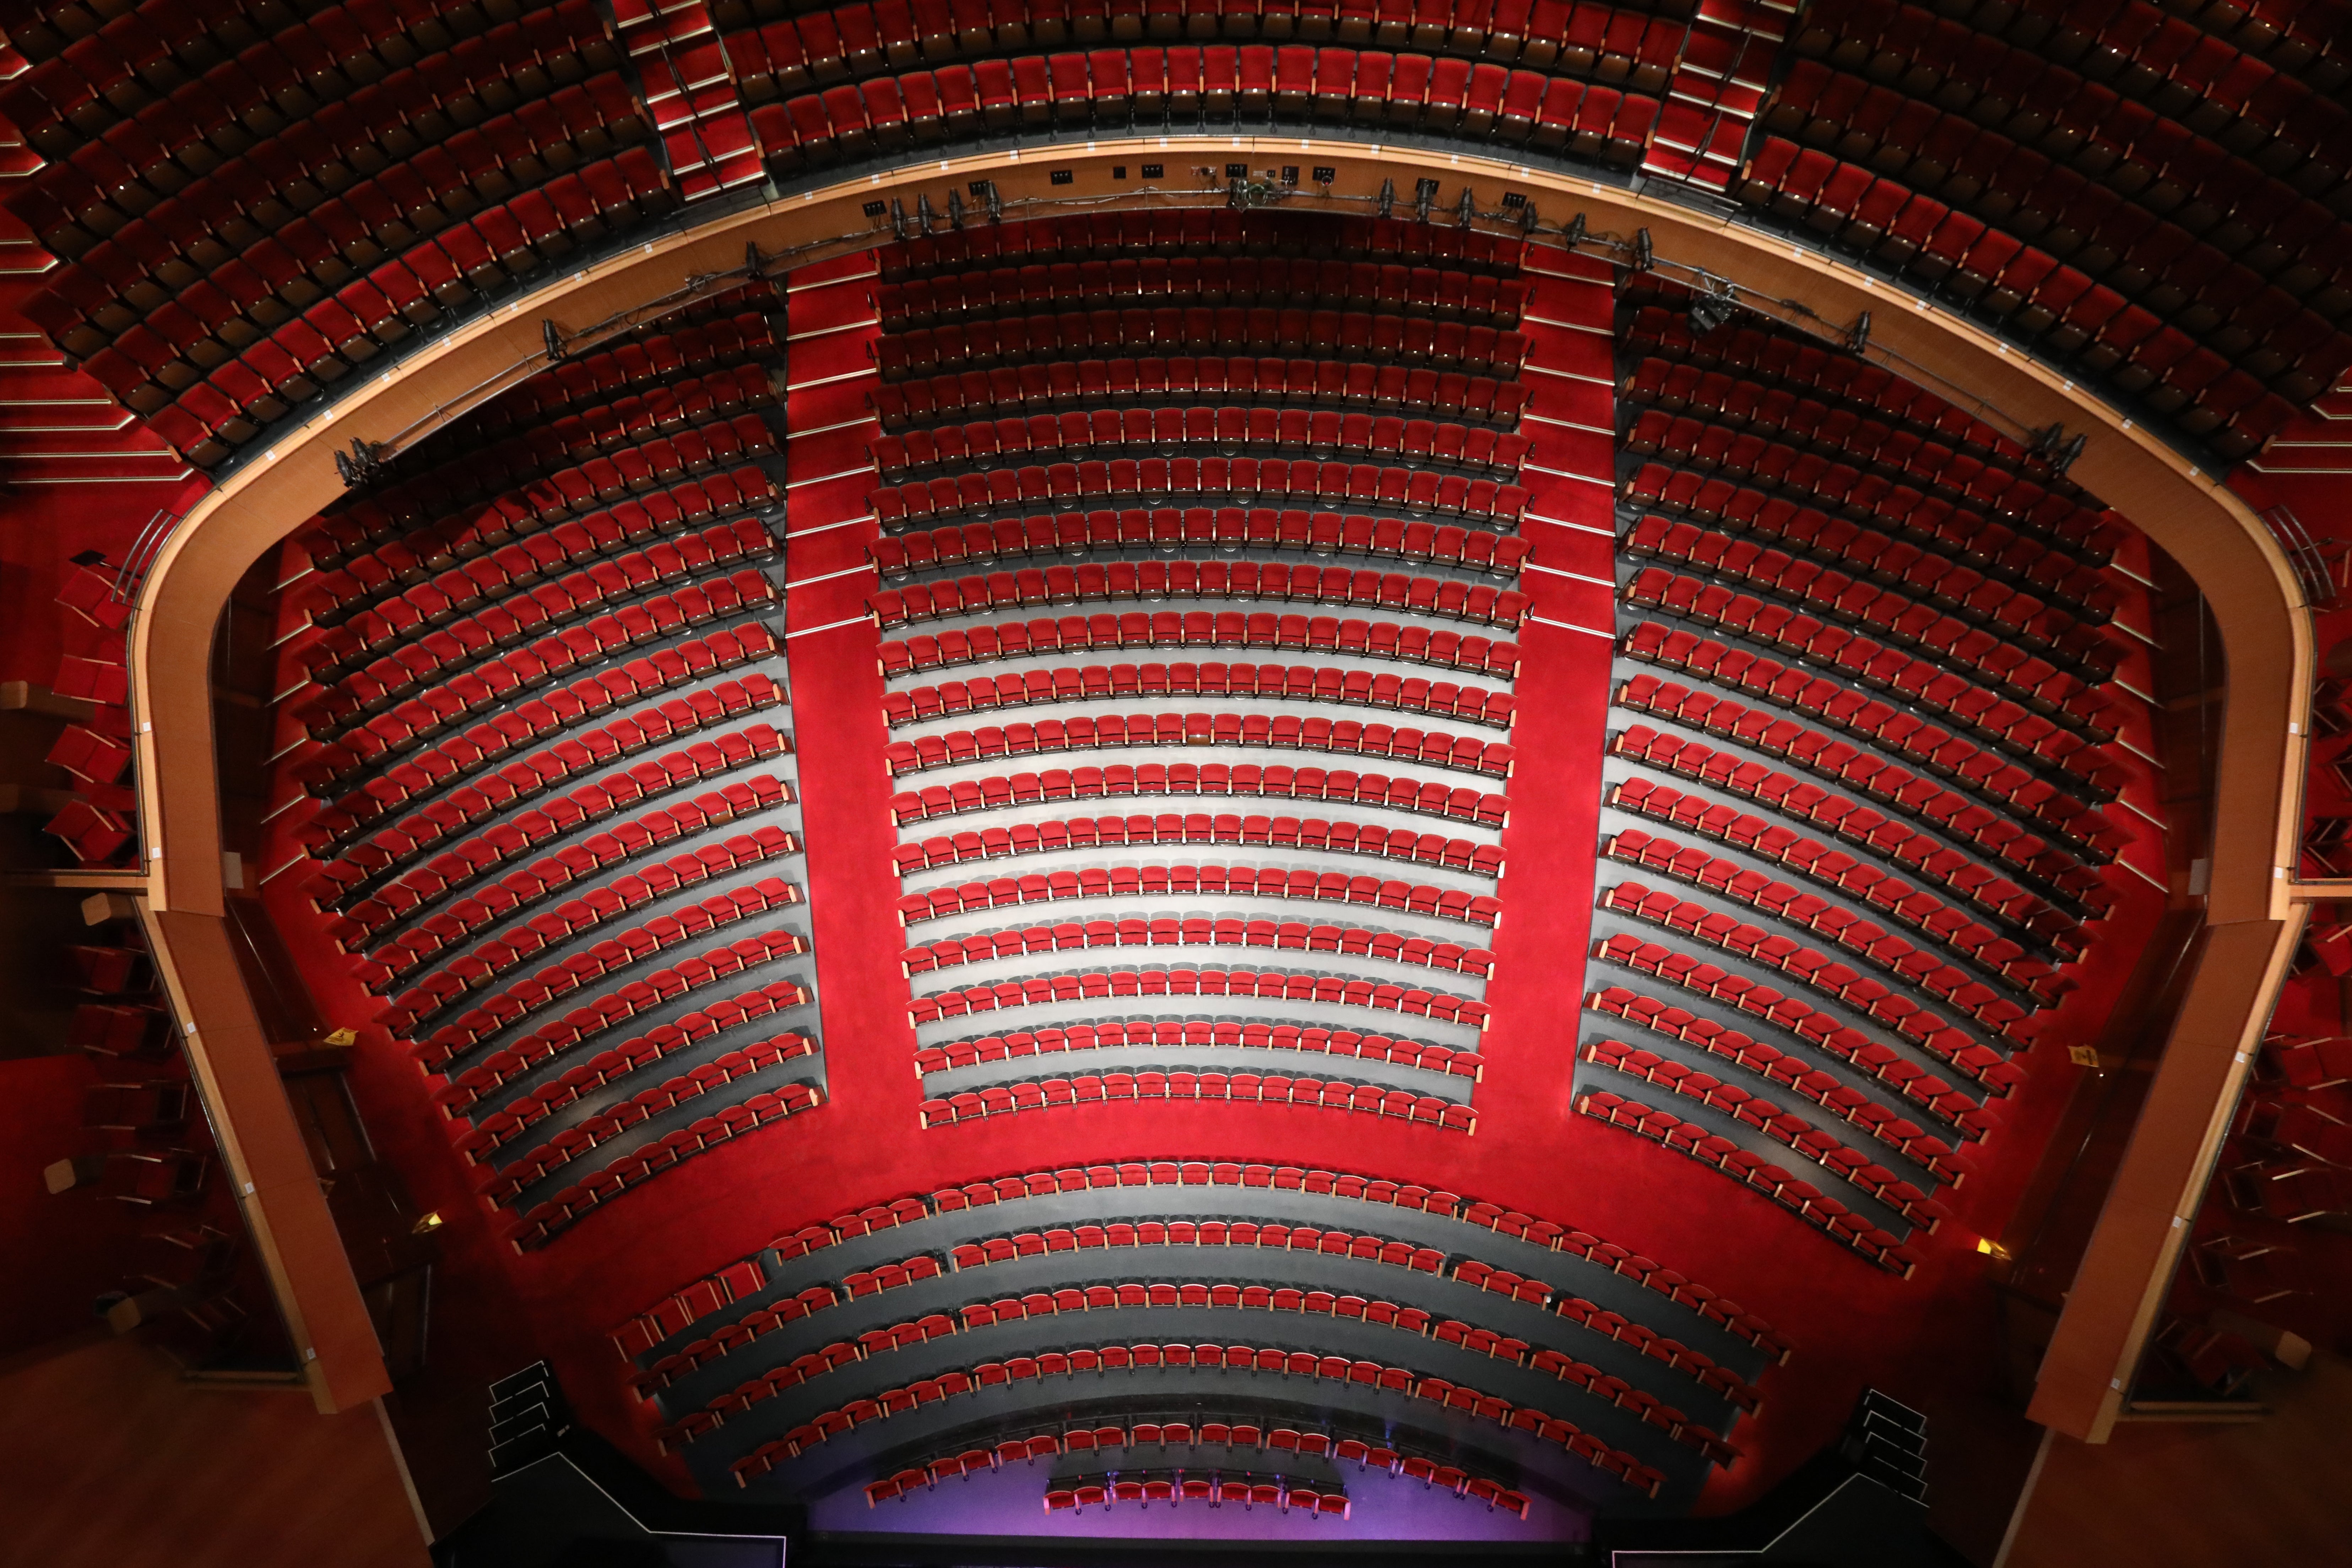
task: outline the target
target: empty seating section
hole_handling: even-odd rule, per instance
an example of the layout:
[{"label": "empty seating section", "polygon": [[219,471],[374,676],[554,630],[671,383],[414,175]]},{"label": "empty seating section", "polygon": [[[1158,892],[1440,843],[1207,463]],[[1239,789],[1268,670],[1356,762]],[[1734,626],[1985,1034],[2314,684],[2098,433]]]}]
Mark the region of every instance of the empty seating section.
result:
[{"label": "empty seating section", "polygon": [[50,161],[9,198],[10,210],[66,264],[28,305],[28,313],[93,375],[196,463],[216,465],[268,422],[505,281],[675,206],[671,173],[646,142],[656,127],[598,8],[574,0],[511,16],[468,7],[330,7],[280,25],[152,0],[60,47],[6,89],[0,109]]},{"label": "empty seating section", "polygon": [[2147,621],[2141,583],[2113,564],[2129,527],[2023,444],[1865,360],[1751,317],[1694,330],[1673,286],[1638,278],[1620,296],[1619,642],[1604,775],[1598,906],[1576,1109],[1717,1166],[1883,1267],[1907,1275],[1945,1210],[1933,1194],[1969,1173],[1964,1150],[1990,1137],[2023,1069],[2011,1059],[2072,996],[2096,924],[2138,893],[2110,869],[2131,837],[2101,813],[2148,777],[2121,736],[2143,699],[2118,677],[2127,648],[2110,628]]},{"label": "empty seating section", "polygon": [[[2090,6],[1909,5],[1888,0],[1841,0],[1808,10],[1789,47],[1797,59],[1775,89],[1737,192],[1741,200],[1906,272],[2041,350],[2072,362],[2232,458],[2246,456],[2352,364],[2352,245],[2342,184],[2352,166],[2352,116],[2332,95],[2345,68],[2324,23],[2301,37],[2233,6],[2191,16],[2135,0]],[[2278,8],[2313,22],[2334,9]]]},{"label": "empty seating section", "polygon": [[[380,998],[372,1020],[416,1062],[506,1239],[537,1247],[607,1198],[718,1142],[823,1102],[792,743],[782,718],[782,546],[769,511],[780,489],[757,461],[777,446],[760,407],[771,404],[772,291],[763,285],[663,321],[513,389],[427,441],[296,537],[286,586],[310,624],[279,650],[298,742],[273,764],[304,805],[272,825],[359,994]],[[644,466],[600,479],[595,465],[634,453]]]},{"label": "empty seating section", "polygon": [[[1100,215],[971,227],[887,246],[878,258],[874,513],[877,625],[901,881],[925,1126],[1095,1100],[1212,1099],[1336,1108],[1469,1131],[1490,957],[1474,930],[1495,924],[1517,659],[1525,490],[1507,481],[1524,453],[1526,340],[1509,325],[1532,306],[1540,279],[1519,273],[1517,242],[1415,223],[1198,211]],[[1049,803],[1163,795],[1312,800],[1334,817],[1177,813],[1043,819]],[[1282,865],[1116,866],[1066,858],[1143,844],[1253,846],[1284,853]],[[1183,947],[1287,952],[1303,969],[1169,968]],[[1315,1051],[1339,1078],[1245,1072],[1243,1047]],[[998,855],[1042,857],[1013,878],[943,884],[931,869]],[[1360,1016],[1368,1007],[1428,1020],[1431,1037],[1390,1039]],[[1282,1002],[1272,1019],[1223,1012],[1239,996]],[[1413,881],[1373,877],[1364,857],[1412,863]],[[1181,700],[1190,709],[1110,711],[1119,699]],[[1017,1012],[970,1045],[966,1018]],[[1064,1064],[1034,1060],[1042,1042],[1089,1054]],[[1005,907],[1090,898],[1102,906],[1011,911]]]},{"label": "empty seating section", "polygon": [[[1281,123],[1349,125],[1391,137],[1402,133],[1538,150],[1630,169],[1638,163],[1660,111],[1657,97],[1568,76],[1454,57],[1330,47],[1213,44],[1029,54],[875,76],[755,108],[750,122],[772,172],[788,174],[990,132],[1054,130],[1120,135]],[[1682,26],[1651,22],[1643,28],[1670,50],[1680,47]]]},{"label": "empty seating section", "polygon": [[[939,1425],[938,1459],[864,1483],[875,1501],[967,1471],[1127,1446],[1126,1466],[1155,1464],[1134,1445],[1227,1443],[1391,1468],[1426,1480],[1420,1398],[1484,1421],[1473,1449],[1512,1456],[1591,1494],[1596,1469],[1652,1495],[1692,1491],[1708,1464],[1736,1457],[1722,1433],[1760,1404],[1752,1380],[1787,1348],[1751,1315],[1659,1264],[1559,1226],[1430,1189],[1318,1171],[1171,1160],[1033,1173],[877,1205],[782,1236],[770,1247],[678,1292],[614,1332],[638,1395],[659,1403],[662,1438],[706,1484],[789,1485],[803,1453],[844,1442],[852,1476],[869,1447],[856,1428],[888,1415],[898,1460]],[[1196,1413],[1171,1426],[1167,1399],[1198,1394],[1213,1411],[1224,1376],[1247,1372],[1253,1401],[1290,1407],[1241,1427]],[[1081,1373],[1108,1427],[1070,1426],[1052,1380]],[[956,1402],[997,1390],[984,1441]]]}]

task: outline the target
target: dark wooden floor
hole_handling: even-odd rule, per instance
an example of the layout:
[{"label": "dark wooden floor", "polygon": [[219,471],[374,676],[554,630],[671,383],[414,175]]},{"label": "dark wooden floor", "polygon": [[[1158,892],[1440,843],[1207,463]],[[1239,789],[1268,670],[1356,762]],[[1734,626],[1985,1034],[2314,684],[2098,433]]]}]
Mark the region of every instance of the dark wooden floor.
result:
[{"label": "dark wooden floor", "polygon": [[322,1417],[302,1392],[219,1392],[191,1387],[154,1352],[101,1331],[0,1364],[0,1561],[63,1568],[425,1568],[426,1549],[379,1417],[373,1405]]}]

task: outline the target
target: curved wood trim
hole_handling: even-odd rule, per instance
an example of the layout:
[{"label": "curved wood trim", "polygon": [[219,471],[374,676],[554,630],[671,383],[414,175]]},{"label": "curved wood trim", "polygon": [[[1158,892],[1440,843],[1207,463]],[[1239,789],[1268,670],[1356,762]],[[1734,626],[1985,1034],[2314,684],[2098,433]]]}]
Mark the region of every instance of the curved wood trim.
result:
[{"label": "curved wood trim", "polygon": [[2092,436],[2072,474],[2130,518],[2199,582],[2220,629],[2230,674],[2217,785],[2206,952],[2048,1358],[2032,1415],[2068,1434],[2099,1441],[2114,1420],[2186,1228],[2170,1222],[2194,1210],[2247,1064],[2243,1045],[2267,1016],[2301,923],[2290,899],[2313,655],[2311,622],[2286,558],[2252,510],[2161,442],[2055,371],[1913,295],[1788,240],[1587,180],[1492,158],[1301,137],[1137,138],[929,161],[737,212],[593,264],[447,334],[277,437],[193,509],[152,568],[141,595],[131,647],[140,788],[154,908],[199,915],[222,913],[223,889],[207,673],[214,626],[235,582],[250,563],[341,493],[332,453],[467,407],[468,390],[541,348],[543,316],[593,322],[740,262],[747,241],[772,254],[817,243],[809,258],[879,241],[864,203],[930,194],[936,210],[971,178],[992,178],[1004,196],[1155,205],[1109,173],[1146,156],[1185,168],[1255,160],[1331,166],[1334,195],[1370,198],[1386,179],[1471,184],[1486,211],[1515,191],[1558,218],[1581,209],[1593,231],[1649,229],[1659,252],[1773,296],[1799,298],[1829,321],[1874,312],[1874,340],[2032,426],[2059,422]]}]

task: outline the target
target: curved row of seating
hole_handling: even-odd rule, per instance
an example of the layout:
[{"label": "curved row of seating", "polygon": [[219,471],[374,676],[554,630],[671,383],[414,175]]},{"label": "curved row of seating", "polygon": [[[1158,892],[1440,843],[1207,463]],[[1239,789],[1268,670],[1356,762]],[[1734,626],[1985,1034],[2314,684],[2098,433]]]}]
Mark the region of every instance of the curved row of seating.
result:
[{"label": "curved row of seating", "polygon": [[1484,469],[1516,478],[1528,445],[1527,437],[1476,426],[1324,410],[1252,408],[1231,405],[1128,409],[1124,416],[1109,411],[1056,421],[1043,416],[942,426],[877,437],[870,449],[883,479],[897,483],[925,469],[984,467],[996,458],[1029,453],[1115,453],[1124,447],[1139,451],[1213,447],[1230,458],[1252,447],[1278,451],[1306,451],[1325,458],[1345,451]]},{"label": "curved row of seating", "polygon": [[[1045,769],[1034,773],[996,774],[897,793],[888,806],[900,827],[926,820],[1020,806],[1118,797],[1206,795],[1353,804],[1470,823],[1499,831],[1507,822],[1510,803],[1504,795],[1384,774],[1307,767],[1145,763]],[[530,847],[527,834],[530,826],[502,830],[489,840],[490,849],[519,854]],[[514,834],[510,851],[505,834]]]},{"label": "curved row of seating", "polygon": [[1680,50],[1685,0],[1611,5],[1588,0],[1504,0],[1501,5],[1415,4],[1411,0],[1349,0],[1345,5],[1301,5],[1298,0],[1164,0],[1155,5],[1095,0],[1025,0],[983,6],[944,0],[824,7],[726,38],[748,97],[776,96],[815,83],[857,76],[917,58],[937,59],[1070,43],[1092,44],[1140,37],[1321,39],[1414,46],[1499,60],[1523,59],[1619,81],[1634,79],[1654,91]]},{"label": "curved row of seating", "polygon": [[1454,370],[1466,375],[1507,379],[1525,363],[1529,341],[1519,331],[1423,316],[1269,307],[1112,308],[1004,317],[886,334],[872,344],[873,358],[886,384],[1001,361],[1008,365],[1071,363],[1098,357],[1106,363],[1151,346],[1162,356],[1224,356],[1229,388],[1236,358],[1277,351],[1285,356],[1286,396],[1288,361],[1337,349],[1345,358],[1370,357],[1406,369]]},{"label": "curved row of seating", "polygon": [[[855,1291],[857,1270],[933,1239],[953,1237],[979,1221],[991,1237],[1011,1234],[1012,1240],[983,1246],[983,1259],[1110,1245],[1112,1231],[1096,1236],[1068,1203],[1081,1193],[1119,1194],[1116,1214],[1140,1216],[1131,1244],[1199,1245],[1202,1205],[1183,1197],[1184,1188],[1216,1188],[1216,1213],[1283,1215],[1444,1238],[1437,1257],[1473,1244],[1495,1256],[1565,1268],[1596,1296],[1626,1284],[1643,1303],[1654,1293],[1694,1315],[1692,1332],[1717,1331],[1759,1355],[1758,1366],[1783,1362],[1790,1349],[1765,1322],[1654,1260],[1552,1222],[1442,1190],[1326,1170],[1201,1160],[1159,1160],[1027,1172],[850,1210],[777,1237],[770,1247],[675,1293],[614,1331],[614,1344],[622,1358],[655,1370],[649,1388],[744,1342],[728,1332],[687,1342],[688,1331],[760,1297],[780,1314],[785,1303],[809,1295],[813,1279],[850,1278]],[[1019,1229],[1029,1223],[1051,1228],[1066,1221],[1078,1227],[1053,1236]],[[756,1336],[752,1316],[735,1314],[729,1326]],[[828,1285],[818,1291],[826,1305],[837,1299]]]},{"label": "curved row of seating", "polygon": [[982,614],[988,611],[1097,602],[1234,599],[1384,609],[1517,629],[1527,614],[1528,595],[1515,589],[1398,572],[1244,561],[1113,561],[1105,563],[1030,568],[958,577],[940,577],[877,592],[868,603],[878,628],[889,631],[916,621]]},{"label": "curved row of seating", "polygon": [[[1637,723],[1620,731],[1612,740],[1612,751],[1704,782],[1708,787],[1762,800],[1783,816],[1825,826],[1906,861],[1934,854],[1937,843],[1974,846],[2070,911],[2102,916],[2111,902],[2095,868],[2106,862],[2118,837],[2103,817],[2017,771],[1972,766],[1973,749],[1959,742],[1911,754],[1937,764],[1930,778],[1774,712],[1643,673],[1619,687],[1619,705],[1732,741],[1737,748],[1710,746]],[[1757,764],[1745,752],[1788,761],[1822,781],[1813,784]],[[1881,732],[1860,709],[1863,725],[1838,727],[1874,741]],[[1905,752],[1900,731],[1883,742],[1890,755]],[[1905,821],[1892,825],[1877,806],[1892,807]],[[1991,795],[2000,809],[1969,797]]]},{"label": "curved row of seating", "polygon": [[1921,1261],[1917,1251],[1841,1203],[1705,1126],[1608,1090],[1580,1089],[1574,1102],[1578,1112],[1655,1141],[1708,1164],[1768,1196],[1811,1226],[1894,1274],[1908,1279]]},{"label": "curved row of seating", "polygon": [[1172,664],[1061,666],[885,691],[885,715],[892,730],[932,720],[1051,704],[1148,696],[1179,696],[1313,701],[1435,715],[1507,731],[1516,709],[1511,695],[1474,686],[1328,666],[1178,661]]},{"label": "curved row of seating", "polygon": [[1506,428],[1515,427],[1527,402],[1527,388],[1499,378],[1434,368],[1306,358],[1177,355],[1050,360],[982,371],[941,372],[880,384],[868,393],[868,402],[887,432],[931,416],[1037,415],[1047,409],[1177,396],[1215,395],[1258,408],[1314,401],[1345,405],[1489,421]]},{"label": "curved row of seating", "polygon": [[1514,522],[1524,511],[1528,491],[1517,484],[1401,466],[1333,460],[1177,456],[1087,459],[992,469],[878,489],[869,498],[875,517],[885,530],[967,513],[984,515],[1046,501],[1073,501],[1087,498],[1169,498],[1189,496],[1290,497]]},{"label": "curved row of seating", "polygon": [[[1612,786],[1608,805],[1685,828],[1849,893],[1917,929],[1938,935],[1961,932],[1973,917],[1861,858],[1713,799],[1711,795],[1635,776]],[[1844,801],[1839,813],[1801,814],[1873,855],[1933,879],[1964,898],[2022,952],[2038,950],[2069,960],[2080,957],[2085,942],[2081,922],[1938,839]],[[1627,853],[1647,864],[1684,860],[1685,849],[1659,838],[1632,837],[1639,829],[1619,834]],[[1702,851],[1703,860],[1688,861],[1696,877],[1728,876],[1716,858]],[[1977,948],[1997,939],[1993,932],[1977,929],[1961,939]],[[1993,959],[2011,963],[2019,956],[2001,949]]]},{"label": "curved row of seating", "polygon": [[919,1109],[921,1125],[927,1129],[1028,1110],[1094,1104],[1160,1101],[1207,1101],[1301,1106],[1352,1111],[1474,1134],[1477,1114],[1473,1107],[1379,1084],[1273,1074],[1199,1072],[1179,1068],[1162,1072],[1150,1069],[1021,1082],[925,1100]]},{"label": "curved row of seating", "polygon": [[1500,846],[1371,824],[1282,816],[1164,813],[1154,816],[1077,817],[979,828],[899,845],[894,852],[894,863],[902,879],[929,868],[1010,856],[1080,853],[1100,848],[1211,844],[1289,849],[1408,862],[1433,868],[1453,869],[1490,881],[1500,877],[1503,862]]},{"label": "curved row of seating", "polygon": [[951,275],[877,284],[871,296],[884,331],[898,331],[969,318],[1075,309],[1126,309],[1147,300],[1249,308],[1357,310],[1476,321],[1503,329],[1517,325],[1532,287],[1527,281],[1455,268],[1276,257],[1160,257],[1148,255],[976,268]]},{"label": "curved row of seating", "polygon": [[[1376,517],[1367,514],[1262,508],[1185,509],[1159,508],[1041,514],[884,536],[868,543],[868,555],[886,580],[930,568],[1129,550],[1156,552],[1182,547],[1276,552],[1305,550],[1319,555],[1350,553],[1502,575],[1516,574],[1529,545],[1524,538],[1457,524]],[[1202,563],[1193,563],[1193,583],[1198,589]],[[1256,566],[1262,581],[1266,563]]]},{"label": "curved row of seating", "polygon": [[[1257,1449],[1265,1455],[1264,1474],[1276,1474],[1300,1457],[1388,1472],[1402,1479],[1417,1479],[1527,1517],[1527,1497],[1432,1458],[1401,1454],[1381,1441],[1335,1436],[1333,1432],[1264,1426],[1261,1420],[1199,1418],[1051,1430],[943,1454],[864,1488],[873,1507],[955,1479],[1066,1455],[1122,1459],[1118,1475],[1144,1475],[1143,1480],[1120,1480],[1107,1473],[1091,1485],[1049,1489],[1045,1505],[1050,1510],[1128,1502],[1204,1500],[1300,1509],[1348,1518],[1348,1497],[1328,1480],[1318,1480],[1322,1491],[1223,1479],[1223,1470],[1188,1479],[1183,1469],[1205,1458],[1230,1464],[1236,1449]],[[1199,1456],[1197,1447],[1221,1450],[1213,1456]]]},{"label": "curved row of seating", "polygon": [[[1838,1077],[1809,1065],[1810,1059],[1675,1003],[1612,984],[1589,994],[1585,1005],[1690,1045],[1836,1109],[1847,1121],[1868,1101],[1853,1100]],[[2022,1079],[2022,1071],[1988,1048],[1979,1048],[1986,1060],[1983,1078],[1971,1081],[1984,1098],[1976,1099],[1890,1047],[1852,1031],[1816,1041],[1822,1050],[1895,1090],[1913,1110],[1955,1131],[1964,1142],[1980,1142],[1991,1124],[1984,1108],[1991,1099],[2006,1097]],[[1906,1117],[1883,1118],[1868,1114],[1875,1136],[1896,1138],[1905,1145],[1926,1134],[1921,1127]]]},{"label": "curved row of seating", "polygon": [[1175,1021],[1162,1018],[1044,1027],[919,1047],[915,1060],[919,1076],[995,1063],[1100,1049],[1173,1049],[1179,1047],[1292,1050],[1392,1063],[1478,1081],[1484,1075],[1484,1059],[1478,1053],[1410,1039],[1297,1026],[1199,1020]]},{"label": "curved row of seating", "polygon": [[1402,910],[1490,927],[1497,923],[1501,904],[1491,896],[1367,876],[1252,866],[1099,867],[960,884],[947,883],[902,897],[898,907],[901,923],[908,926],[963,912],[1068,900],[1195,894],[1310,900]]},{"label": "curved row of seating", "polygon": [[892,742],[884,752],[886,769],[894,779],[919,772],[1036,753],[1175,746],[1228,746],[1296,750],[1381,758],[1508,779],[1514,771],[1515,754],[1507,743],[1386,724],[1282,715],[1195,712],[1086,716],[992,726]]},{"label": "curved row of seating", "polygon": [[[1259,1373],[1261,1354],[1281,1357],[1280,1375],[1349,1384],[1402,1399],[1414,1398],[1532,1436],[1602,1469],[1642,1494],[1655,1497],[1665,1476],[1621,1450],[1596,1442],[1572,1424],[1443,1379],[1375,1363],[1242,1346],[1141,1343],[988,1363],[898,1388],[828,1411],[760,1447],[730,1466],[740,1486],[850,1432],[862,1423],[884,1420],[967,1394],[1051,1376],[1090,1374],[1105,1382],[1116,1374],[1183,1368],[1204,1373]],[[1299,1403],[1319,1403],[1326,1390],[1291,1394]],[[1159,1389],[1169,1380],[1154,1376],[1150,1386]],[[1039,1390],[1042,1398],[1053,1398],[1059,1390]]]},{"label": "curved row of seating", "polygon": [[[1732,321],[1706,331],[1696,331],[1687,315],[1655,304],[1639,304],[1622,331],[1625,348],[1643,356],[1619,385],[1622,397],[1678,412],[1694,405],[1732,423],[1766,406],[1764,399],[1775,391],[1873,419],[2047,485],[2047,466],[2021,443],[1957,405],[1865,360]],[[2102,563],[2106,552],[2095,542],[2074,546]]]},{"label": "curved row of seating", "polygon": [[1170,648],[1257,648],[1350,654],[1465,671],[1509,681],[1519,665],[1517,644],[1395,622],[1266,613],[1156,611],[1008,621],[884,641],[877,647],[877,660],[886,680],[925,670],[1044,654]]},{"label": "curved row of seating", "polygon": [[1344,123],[1577,155],[1626,170],[1638,163],[1660,113],[1657,98],[1564,77],[1444,57],[1309,46],[1213,45],[1024,55],[867,79],[753,109],[751,126],[771,171],[781,175],[990,132],[1048,129],[1134,135],[1191,129],[1309,122]]},{"label": "curved row of seating", "polygon": [[[1925,814],[1949,812],[1957,821],[1970,795],[1990,797],[2013,812],[2031,816],[2040,832],[2061,839],[2075,859],[2104,864],[2124,836],[2076,796],[2102,802],[2115,793],[2100,777],[2066,772],[2063,792],[2049,771],[2028,768],[2026,759],[1954,734],[1875,697],[1688,631],[1647,619],[1633,627],[1623,646],[1629,658],[1677,669],[1694,677],[1817,719],[1827,727],[1856,736],[1886,759],[1906,757],[1937,776],[1933,795],[1915,808]],[[1702,747],[1687,767],[1713,782],[1718,770],[1727,782],[1745,783],[1739,770],[1757,766],[1736,752]],[[1635,754],[1674,756],[1696,743],[1627,731],[1624,743]],[[1853,780],[1860,771],[1848,763],[1841,775]],[[1759,767],[1752,776],[1759,784],[1769,771]],[[1916,773],[1899,786],[1909,791]]]},{"label": "curved row of seating", "polygon": [[1056,216],[972,225],[883,243],[875,251],[879,278],[887,283],[965,274],[1003,262],[1115,260],[1124,258],[1280,258],[1397,263],[1516,279],[1524,259],[1525,243],[1515,237],[1397,218],[1342,217],[1303,225],[1284,213],[1213,208],[1111,208]]},{"label": "curved row of seating", "polygon": [[1483,977],[1490,973],[1494,956],[1487,950],[1377,929],[1233,917],[1177,919],[1132,917],[984,931],[910,947],[900,953],[901,969],[910,977],[956,966],[1026,954],[1098,947],[1169,946],[1233,946],[1342,953]]},{"label": "curved row of seating", "polygon": [[1872,909],[1969,961],[1965,967],[1955,965],[1819,896],[1771,879],[1745,861],[1638,829],[1624,829],[1609,838],[1605,854],[1697,886],[1727,901],[1746,905],[1826,935],[1937,994],[1960,987],[1969,973],[1997,977],[2014,997],[2051,1006],[2070,988],[2049,963],[2026,956],[2020,945],[1922,895],[1886,888],[1883,874],[1861,879],[1855,889],[1822,878],[1832,889],[1857,893]]},{"label": "curved row of seating", "polygon": [[[297,832],[299,841],[320,859],[358,837],[389,811],[429,798],[455,783],[466,782],[481,799],[464,803],[452,796],[436,818],[446,830],[484,819],[569,777],[653,745],[776,706],[782,696],[771,679],[753,672],[745,679],[723,681],[566,735],[564,723],[593,716],[570,686],[550,693],[556,700],[532,697],[438,742],[362,761],[357,769],[330,776],[323,763],[306,776],[310,795],[331,804]],[[555,737],[551,745],[509,761],[509,754],[545,738]],[[351,787],[354,773],[374,773],[356,788]]]},{"label": "curved row of seating", "polygon": [[1492,1011],[1483,1002],[1454,994],[1315,971],[1140,967],[1066,972],[996,984],[913,995],[908,1007],[908,1020],[919,1028],[979,1013],[1142,996],[1194,995],[1312,1003],[1318,1007],[1349,1007],[1422,1016],[1483,1033]]}]

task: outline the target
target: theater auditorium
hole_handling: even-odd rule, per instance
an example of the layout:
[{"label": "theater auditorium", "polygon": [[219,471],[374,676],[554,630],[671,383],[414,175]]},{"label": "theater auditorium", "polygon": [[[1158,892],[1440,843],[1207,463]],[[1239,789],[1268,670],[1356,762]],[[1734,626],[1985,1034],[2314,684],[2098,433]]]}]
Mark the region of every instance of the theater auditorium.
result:
[{"label": "theater auditorium", "polygon": [[2314,0],[25,0],[0,31],[0,1558],[53,1565],[1063,1565],[1435,1563],[1964,1564],[2346,1563],[2352,1384],[2352,5]]}]

